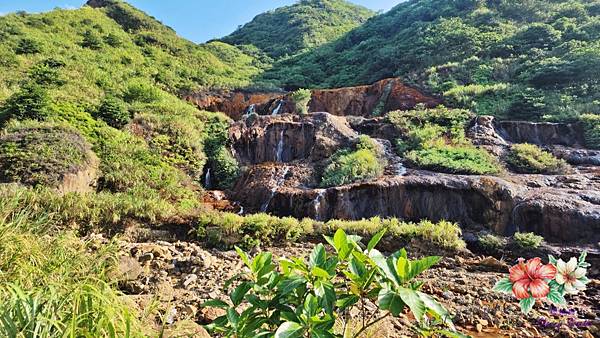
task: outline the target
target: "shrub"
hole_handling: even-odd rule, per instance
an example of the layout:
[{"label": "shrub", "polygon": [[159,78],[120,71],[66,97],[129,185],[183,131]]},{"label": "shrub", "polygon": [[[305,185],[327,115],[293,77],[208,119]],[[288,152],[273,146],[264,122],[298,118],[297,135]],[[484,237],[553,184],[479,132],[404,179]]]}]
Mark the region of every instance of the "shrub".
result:
[{"label": "shrub", "polygon": [[426,169],[456,174],[472,174],[476,175],[493,174],[500,172],[500,167],[498,163],[487,151],[470,146],[457,146],[443,145],[419,150],[415,150],[408,153],[405,157],[414,165]]},{"label": "shrub", "polygon": [[224,190],[231,188],[239,176],[240,170],[238,162],[231,154],[227,148],[221,147],[213,156],[209,162],[209,166],[212,170],[213,176],[216,181],[215,189]]},{"label": "shrub", "polygon": [[410,223],[402,222],[396,218],[384,219],[377,217],[355,221],[339,220],[331,220],[325,223],[318,222],[308,219],[299,220],[287,217],[283,218],[262,214],[243,216],[230,213],[211,212],[200,215],[198,222],[198,233],[201,238],[206,238],[211,244],[230,248],[237,244],[248,248],[263,244],[267,245],[287,241],[294,241],[304,237],[322,234],[332,234],[340,229],[350,233],[368,237],[374,236],[378,232],[385,229],[390,236],[408,241],[415,238],[450,250],[459,250],[465,247],[465,243],[461,238],[462,233],[459,226],[455,223],[443,221],[435,223],[428,221],[422,221],[418,223]]},{"label": "shrub", "polygon": [[354,152],[347,149],[338,151],[333,157],[329,165],[326,167],[322,177],[321,186],[325,187],[334,186],[339,186],[382,176],[387,163],[382,153],[381,148],[376,142],[366,135],[359,136]]},{"label": "shrub", "polygon": [[585,135],[585,142],[587,147],[595,149],[600,149],[600,115],[594,114],[583,114],[580,118],[584,125]]},{"label": "shrub", "polygon": [[296,110],[298,114],[302,115],[306,115],[308,112],[308,105],[311,99],[312,94],[310,90],[306,89],[298,89],[289,96],[295,104]]},{"label": "shrub", "polygon": [[41,45],[35,40],[33,40],[28,38],[24,38],[20,40],[19,41],[15,50],[16,54],[36,54],[41,52]]},{"label": "shrub", "polygon": [[564,160],[558,159],[548,152],[544,151],[536,145],[528,144],[516,144],[511,146],[510,152],[507,158],[507,161],[514,170],[519,173],[542,174],[563,174],[569,171],[570,167]]},{"label": "shrub", "polygon": [[532,233],[522,233],[518,232],[513,235],[513,238],[519,247],[526,249],[535,249],[541,246],[543,242],[543,237]]},{"label": "shrub", "polygon": [[84,138],[71,128],[49,124],[28,123],[26,124],[9,127],[6,133],[0,137],[0,182],[17,182],[33,186],[42,185],[55,187],[59,185],[66,174],[75,173],[92,161],[91,147]]},{"label": "shrub", "polygon": [[102,41],[99,36],[96,35],[93,31],[89,30],[83,34],[83,39],[81,43],[81,47],[88,48],[96,50],[100,49],[102,45]]},{"label": "shrub", "polygon": [[110,46],[115,48],[120,47],[122,46],[122,42],[118,35],[111,33],[108,34],[108,35],[104,37],[104,41]]},{"label": "shrub", "polygon": [[141,80],[134,80],[128,83],[123,96],[126,102],[131,103],[136,102],[147,103],[151,103],[158,100],[161,95],[160,90],[148,83]]},{"label": "shrub", "polygon": [[26,83],[15,93],[7,99],[2,108],[0,118],[0,122],[8,120],[12,118],[19,120],[24,120],[28,119],[41,121],[46,119],[50,113],[50,98],[46,89],[39,85],[34,83]]},{"label": "shrub", "polygon": [[[276,337],[358,337],[370,327],[389,316],[396,317],[409,310],[419,324],[427,322],[430,335],[454,329],[448,312],[432,297],[418,290],[423,283],[415,283],[414,278],[437,263],[441,257],[427,257],[417,260],[409,260],[405,249],[386,257],[374,248],[385,233],[377,233],[364,249],[359,243],[361,238],[347,235],[343,230],[338,230],[333,237],[327,239],[336,252],[330,255],[322,244],[317,244],[307,260],[295,258],[281,260],[279,269],[273,261],[271,253],[264,252],[251,259],[244,251],[237,249],[239,256],[250,271],[235,278],[236,287],[229,291],[230,282],[226,286],[232,306],[220,300],[212,300],[202,305],[225,309],[227,314],[214,320],[207,328],[214,333],[226,336],[249,337],[265,336],[274,333]],[[362,324],[353,331],[346,325],[351,319],[351,312],[358,312],[363,319]],[[381,315],[363,305],[368,300],[386,314]],[[343,328],[335,325],[339,319],[344,323]]]},{"label": "shrub", "polygon": [[109,125],[115,128],[119,129],[125,126],[131,120],[132,116],[122,101],[116,98],[111,96],[107,96],[101,103],[95,112],[94,117],[100,119],[104,121]]},{"label": "shrub", "polygon": [[52,66],[51,61],[47,59],[48,63],[42,63],[34,65],[29,71],[29,79],[33,82],[43,87],[56,86],[64,85],[66,81],[62,78],[60,74],[59,67],[55,66]]},{"label": "shrub", "polygon": [[507,241],[503,238],[492,234],[487,234],[480,236],[478,239],[479,244],[484,248],[491,250],[498,250],[503,248],[507,245]]}]

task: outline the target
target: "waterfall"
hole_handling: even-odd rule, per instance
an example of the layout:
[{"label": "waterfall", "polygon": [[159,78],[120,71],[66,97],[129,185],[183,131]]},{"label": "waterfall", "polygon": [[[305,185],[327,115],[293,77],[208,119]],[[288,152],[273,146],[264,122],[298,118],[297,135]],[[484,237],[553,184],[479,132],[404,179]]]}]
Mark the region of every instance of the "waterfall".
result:
[{"label": "waterfall", "polygon": [[[261,210],[261,212],[267,212],[268,209],[272,200],[279,189],[284,183],[287,175],[289,171],[289,167],[285,166],[280,177],[276,182],[276,184],[271,190],[270,195],[266,202],[262,205]],[[275,178],[276,174],[276,172],[273,176],[273,180]]]},{"label": "waterfall", "polygon": [[317,197],[314,199],[313,204],[315,215],[315,219],[316,221],[320,221],[321,202],[326,192],[325,188],[321,190],[319,190]]},{"label": "waterfall", "polygon": [[206,189],[210,189],[211,185],[212,187],[211,176],[211,171],[209,167],[205,175],[204,181],[204,185]]},{"label": "waterfall", "polygon": [[405,166],[403,165],[402,160],[394,151],[391,144],[388,140],[376,139],[374,140],[380,145],[383,150],[384,155],[388,162],[388,166],[386,169],[386,171],[394,176],[402,176],[406,174],[407,170]]},{"label": "waterfall", "polygon": [[278,100],[278,104],[274,110],[273,110],[272,114],[273,116],[278,115],[281,109],[283,104],[283,100]]},{"label": "waterfall", "polygon": [[284,137],[285,129],[283,129],[280,133],[278,143],[276,149],[276,162],[283,162],[282,156],[283,158],[284,144]]},{"label": "waterfall", "polygon": [[240,206],[240,211],[239,209],[238,215],[244,215],[244,207],[242,206]]},{"label": "waterfall", "polygon": [[251,105],[247,107],[245,112],[244,113],[244,117],[248,117],[250,114],[255,113],[256,104],[251,104]]}]

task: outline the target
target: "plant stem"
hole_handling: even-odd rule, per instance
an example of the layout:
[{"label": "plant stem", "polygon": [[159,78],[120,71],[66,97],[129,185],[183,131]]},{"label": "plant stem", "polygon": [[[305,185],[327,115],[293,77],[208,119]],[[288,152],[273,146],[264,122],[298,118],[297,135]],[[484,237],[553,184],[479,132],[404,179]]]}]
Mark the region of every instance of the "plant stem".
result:
[{"label": "plant stem", "polygon": [[388,312],[388,313],[374,320],[361,328],[353,337],[353,338],[357,338],[367,329],[380,321],[384,319],[390,315],[390,312]]}]

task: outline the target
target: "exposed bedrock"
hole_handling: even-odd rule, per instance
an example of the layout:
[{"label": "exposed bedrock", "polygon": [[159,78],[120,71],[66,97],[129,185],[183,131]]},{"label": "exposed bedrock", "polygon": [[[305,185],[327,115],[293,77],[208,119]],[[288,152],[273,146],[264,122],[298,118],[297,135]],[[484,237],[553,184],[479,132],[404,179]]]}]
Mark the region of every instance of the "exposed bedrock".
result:
[{"label": "exposed bedrock", "polygon": [[[433,107],[442,103],[439,99],[425,95],[417,90],[403,84],[400,79],[393,78],[382,80],[370,85],[332,89],[312,90],[312,99],[309,104],[309,112],[328,112],[334,115],[343,116],[378,116],[394,110],[404,110],[413,108],[418,104],[422,104],[428,107]],[[199,109],[211,111],[221,111],[236,120],[241,119],[243,115],[250,113],[256,113],[260,115],[281,115],[295,112],[295,106],[288,94],[280,92],[221,91],[207,91],[185,95],[185,99],[197,105]]]},{"label": "exposed bedrock", "polygon": [[574,147],[582,147],[585,143],[583,125],[576,123],[538,123],[522,121],[495,121],[496,127],[498,131],[507,141],[515,143],[530,143],[540,145],[560,145]]},{"label": "exposed bedrock", "polygon": [[230,129],[230,137],[236,157],[243,164],[254,164],[268,162],[291,162],[297,160],[309,160],[315,163],[331,156],[339,149],[350,145],[359,136],[349,125],[344,118],[337,117],[326,113],[316,113],[305,117],[289,114],[281,116],[256,116],[253,120],[249,118],[235,123]]}]

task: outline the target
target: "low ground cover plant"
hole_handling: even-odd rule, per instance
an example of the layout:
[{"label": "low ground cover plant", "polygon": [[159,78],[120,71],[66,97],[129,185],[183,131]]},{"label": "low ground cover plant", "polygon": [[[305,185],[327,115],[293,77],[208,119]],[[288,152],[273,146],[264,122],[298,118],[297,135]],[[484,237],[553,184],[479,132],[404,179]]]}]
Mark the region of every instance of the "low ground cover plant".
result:
[{"label": "low ground cover plant", "polygon": [[507,157],[507,162],[515,172],[533,174],[564,174],[570,171],[570,166],[563,160],[557,158],[548,152],[535,145],[526,143],[524,144],[516,144],[511,146],[510,152]]}]

